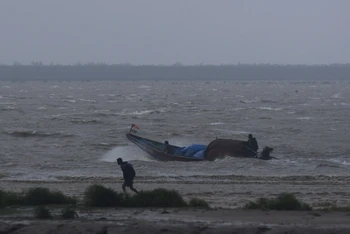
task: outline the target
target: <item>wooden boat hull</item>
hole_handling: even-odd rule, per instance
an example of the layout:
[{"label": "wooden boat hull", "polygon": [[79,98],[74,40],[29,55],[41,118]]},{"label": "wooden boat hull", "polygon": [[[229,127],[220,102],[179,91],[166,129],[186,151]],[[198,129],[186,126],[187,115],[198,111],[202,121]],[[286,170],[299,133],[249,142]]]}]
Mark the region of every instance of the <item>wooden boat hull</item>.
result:
[{"label": "wooden boat hull", "polygon": [[[165,147],[165,144],[160,142],[155,141],[138,136],[135,135],[129,132],[130,133],[126,133],[126,137],[132,142],[152,157],[157,160],[164,161],[201,161],[205,160],[201,158],[188,157],[177,155],[170,154],[164,151]],[[181,147],[173,145],[168,145],[175,150],[176,149],[180,149]]]}]

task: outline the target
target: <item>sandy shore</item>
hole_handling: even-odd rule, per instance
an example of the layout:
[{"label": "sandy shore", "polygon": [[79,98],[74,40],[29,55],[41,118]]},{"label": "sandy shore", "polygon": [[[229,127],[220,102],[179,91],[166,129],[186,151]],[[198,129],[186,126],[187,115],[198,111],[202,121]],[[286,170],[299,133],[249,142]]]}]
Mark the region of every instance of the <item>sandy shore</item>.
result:
[{"label": "sandy shore", "polygon": [[263,211],[239,210],[226,210],[222,209],[208,210],[180,209],[95,209],[89,216],[84,215],[84,211],[80,212],[80,216],[78,220],[70,221],[57,220],[47,221],[36,221],[29,218],[21,217],[4,217],[0,223],[0,233],[26,233],[30,234],[39,233],[49,233],[53,234],[64,233],[89,233],[94,234],[131,233],[192,233],[255,233],[312,233],[350,233],[350,213],[338,212],[318,212],[314,211],[306,212]]},{"label": "sandy shore", "polygon": [[[25,208],[15,214],[0,213],[0,233],[52,233],[91,233],[95,234],[128,233],[235,233],[317,233],[350,233],[350,212],[324,212],[318,211],[288,212],[246,210],[239,209],[246,203],[259,197],[273,197],[283,192],[290,192],[296,194],[297,198],[316,208],[329,205],[348,206],[350,202],[349,195],[350,189],[348,178],[332,178],[328,177],[312,178],[289,177],[285,178],[243,177],[235,177],[230,180],[226,180],[195,182],[186,180],[166,181],[155,181],[151,178],[140,178],[136,180],[135,187],[141,190],[150,190],[156,188],[176,189],[187,200],[193,197],[205,199],[215,209],[209,210],[183,209],[119,209],[115,208],[103,209],[88,209],[78,208],[79,219],[72,221],[59,220],[58,215],[59,209],[51,211],[56,218],[50,221],[43,221],[33,220],[33,209]],[[57,189],[68,195],[76,196],[81,199],[86,188],[90,185],[98,183],[121,192],[121,180],[117,178],[88,178],[84,179],[68,178],[60,181],[12,181],[0,180],[0,185],[4,190],[17,191],[34,187],[46,187],[50,189]]]},{"label": "sandy shore", "polygon": [[[287,192],[295,194],[297,198],[307,203],[316,208],[332,205],[341,206],[350,206],[350,177],[305,177],[301,176],[279,177],[260,177],[238,176],[231,176],[215,180],[193,181],[186,179],[167,180],[159,181],[154,178],[138,177],[135,182],[135,187],[139,190],[149,190],[157,188],[173,189],[179,192],[185,199],[196,198],[201,198],[207,201],[211,207],[218,208],[227,208],[236,209],[241,207],[248,202],[261,197],[274,197],[281,193]],[[96,177],[86,178],[76,178],[68,177],[55,181],[22,181],[0,180],[0,188],[17,192],[34,187],[46,187],[50,189],[57,189],[68,195],[75,196],[82,198],[84,191],[89,185],[98,184],[114,189],[115,191],[122,192],[121,186],[122,182],[121,178],[100,178]]]}]

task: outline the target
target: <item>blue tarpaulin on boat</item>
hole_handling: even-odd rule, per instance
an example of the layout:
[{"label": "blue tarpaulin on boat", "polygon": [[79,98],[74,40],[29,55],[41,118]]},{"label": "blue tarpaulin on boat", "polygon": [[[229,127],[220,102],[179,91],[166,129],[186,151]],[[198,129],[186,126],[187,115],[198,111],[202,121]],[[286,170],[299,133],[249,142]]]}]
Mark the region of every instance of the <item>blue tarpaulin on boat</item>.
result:
[{"label": "blue tarpaulin on boat", "polygon": [[201,150],[197,152],[192,156],[195,158],[199,158],[203,159],[204,158],[204,154],[205,150]]},{"label": "blue tarpaulin on boat", "polygon": [[189,157],[194,156],[198,151],[205,150],[206,146],[206,145],[197,144],[193,144],[191,145],[186,147],[182,149],[181,148],[180,154],[184,156]]}]

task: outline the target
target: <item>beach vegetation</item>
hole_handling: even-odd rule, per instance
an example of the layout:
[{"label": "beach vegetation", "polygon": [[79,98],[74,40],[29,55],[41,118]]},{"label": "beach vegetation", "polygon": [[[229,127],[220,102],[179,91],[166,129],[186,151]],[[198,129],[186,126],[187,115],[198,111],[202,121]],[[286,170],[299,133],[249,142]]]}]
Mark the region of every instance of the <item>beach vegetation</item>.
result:
[{"label": "beach vegetation", "polygon": [[203,208],[210,208],[209,204],[204,200],[202,199],[196,198],[192,198],[191,200],[190,198],[189,205],[190,207]]},{"label": "beach vegetation", "polygon": [[51,191],[47,188],[38,187],[36,188],[32,188],[28,190],[25,194],[23,198],[24,200],[24,204],[29,205],[39,205],[58,204],[76,204],[77,200],[75,198],[64,195],[62,192],[58,191]]},{"label": "beach vegetation", "polygon": [[9,192],[0,190],[0,207],[3,207],[15,205],[23,205],[24,203],[24,201],[23,196],[17,193],[13,192]]},{"label": "beach vegetation", "polygon": [[336,211],[341,212],[350,212],[350,206],[341,206],[331,205],[333,206],[326,207],[319,209],[316,210],[325,211],[333,211],[338,212]]},{"label": "beach vegetation", "polygon": [[[209,208],[209,204],[205,201],[201,199],[193,198],[187,203],[181,195],[177,191],[160,188],[148,191],[140,191],[139,193],[131,195],[117,192],[110,188],[105,187],[101,185],[96,184],[88,187],[85,191],[82,199],[79,203],[83,206],[90,207],[188,207]],[[46,188],[39,187],[35,188],[32,188],[21,193],[0,191],[0,206],[3,207],[21,205],[33,206],[50,205],[77,205],[78,201],[76,198],[67,196],[58,191],[51,191]],[[71,209],[66,208],[64,216],[68,218],[76,212]]]},{"label": "beach vegetation", "polygon": [[258,199],[254,202],[250,202],[245,205],[244,208],[249,209],[254,209],[273,210],[312,210],[312,208],[307,204],[298,200],[295,196],[294,194],[288,193],[283,193],[274,198],[260,198]]},{"label": "beach vegetation", "polygon": [[75,209],[71,207],[66,207],[62,209],[61,212],[61,218],[64,219],[73,219],[77,218],[77,213]]},{"label": "beach vegetation", "polygon": [[125,205],[129,207],[184,207],[188,205],[186,203],[180,194],[177,191],[173,190],[167,190],[162,188],[158,188],[150,191],[142,191],[137,194],[134,195],[129,197],[125,200]]},{"label": "beach vegetation", "polygon": [[114,191],[114,190],[105,187],[101,185],[91,185],[85,190],[84,197],[84,204],[88,206],[95,207],[109,207],[122,206],[125,201],[124,200],[124,195]]},{"label": "beach vegetation", "polygon": [[52,216],[50,212],[46,207],[42,206],[37,206],[39,207],[35,208],[34,213],[34,218],[39,219],[52,219]]}]

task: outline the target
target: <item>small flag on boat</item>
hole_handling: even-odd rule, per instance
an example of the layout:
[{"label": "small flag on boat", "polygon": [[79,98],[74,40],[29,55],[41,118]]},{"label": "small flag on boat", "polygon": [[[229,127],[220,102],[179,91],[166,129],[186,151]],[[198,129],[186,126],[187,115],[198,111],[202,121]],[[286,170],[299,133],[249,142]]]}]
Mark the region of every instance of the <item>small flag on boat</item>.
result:
[{"label": "small flag on boat", "polygon": [[130,132],[135,133],[138,131],[136,130],[140,130],[140,127],[134,124],[132,124],[130,131]]}]

